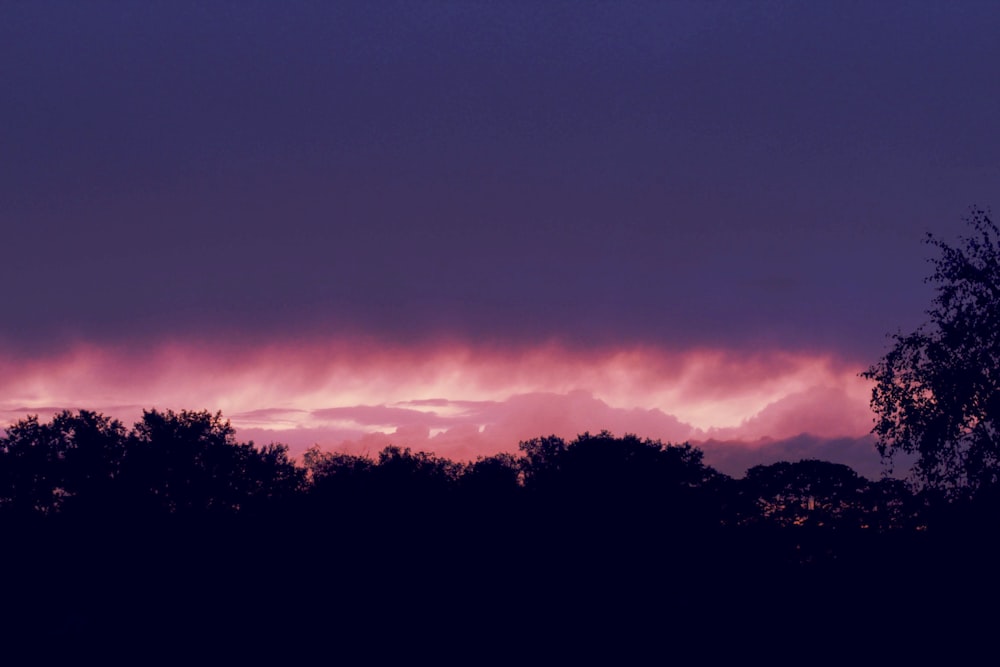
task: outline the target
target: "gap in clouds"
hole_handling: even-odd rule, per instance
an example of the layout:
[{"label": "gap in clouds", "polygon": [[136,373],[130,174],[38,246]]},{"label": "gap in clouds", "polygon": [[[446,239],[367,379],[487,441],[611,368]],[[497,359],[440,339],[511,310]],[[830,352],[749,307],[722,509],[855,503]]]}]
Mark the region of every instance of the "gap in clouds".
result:
[{"label": "gap in clouds", "polygon": [[574,349],[556,344],[500,349],[453,342],[409,347],[376,344],[370,340],[342,340],[294,345],[256,345],[162,344],[143,351],[81,345],[60,355],[27,359],[0,358],[0,418],[8,423],[34,412],[45,418],[64,408],[98,410],[132,424],[146,408],[219,410],[234,423],[240,439],[288,444],[295,455],[312,446],[373,455],[388,444],[429,451],[460,461],[504,451],[516,451],[520,441],[552,433],[570,439],[581,432],[606,430],[673,442],[705,443],[706,460],[729,474],[742,474],[732,466],[763,459],[778,451],[839,460],[869,473],[877,459],[868,434],[873,420],[867,404],[871,388],[857,374],[862,369],[828,355],[766,351],[749,356],[725,350],[666,350],[649,347]]}]

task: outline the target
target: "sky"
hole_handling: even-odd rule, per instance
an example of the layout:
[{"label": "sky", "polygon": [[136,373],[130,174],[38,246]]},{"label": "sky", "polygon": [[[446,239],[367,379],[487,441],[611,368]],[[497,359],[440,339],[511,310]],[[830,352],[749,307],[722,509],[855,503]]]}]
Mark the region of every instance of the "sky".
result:
[{"label": "sky", "polygon": [[962,234],[970,207],[1000,205],[1000,8],[993,2],[788,2],[54,2],[0,2],[0,382],[0,423],[66,408],[96,409],[130,422],[146,408],[223,410],[242,438],[373,454],[389,442],[465,459],[516,449],[519,439],[603,430],[702,445],[708,462],[733,475],[756,463],[811,456],[844,462],[873,477],[879,470],[871,439],[870,387],[857,375],[889,349],[888,334],[920,325],[930,301],[927,232],[950,241]]}]

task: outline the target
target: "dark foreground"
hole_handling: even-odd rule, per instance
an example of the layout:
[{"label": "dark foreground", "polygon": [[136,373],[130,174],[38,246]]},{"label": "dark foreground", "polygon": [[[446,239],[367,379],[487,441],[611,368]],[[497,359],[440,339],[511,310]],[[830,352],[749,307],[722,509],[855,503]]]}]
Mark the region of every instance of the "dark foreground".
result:
[{"label": "dark foreground", "polygon": [[812,460],[756,466],[736,481],[704,465],[699,449],[607,433],[579,435],[572,443],[551,436],[520,443],[520,455],[500,454],[464,464],[389,446],[373,458],[310,450],[296,464],[283,446],[240,443],[218,413],[147,411],[131,431],[101,414],[63,412],[45,424],[32,416],[9,427],[0,443],[0,623],[0,664],[181,663],[302,663],[713,664],[727,662],[862,663],[942,660],[963,664],[992,649],[998,617],[998,497],[987,495],[963,505],[914,493],[899,480],[867,481],[845,466]]},{"label": "dark foreground", "polygon": [[4,574],[0,627],[10,655],[25,651],[39,658],[92,655],[132,662],[167,660],[232,662],[243,659],[339,662],[406,660],[561,664],[582,659],[645,664],[695,660],[707,663],[752,656],[810,662],[846,659],[883,660],[970,655],[993,642],[997,619],[997,548],[986,534],[965,529],[951,534],[838,532],[804,528],[703,530],[574,517],[481,516],[478,523],[410,516],[398,515],[198,520],[169,519],[137,525],[109,522],[32,522],[4,525],[1,563]]}]

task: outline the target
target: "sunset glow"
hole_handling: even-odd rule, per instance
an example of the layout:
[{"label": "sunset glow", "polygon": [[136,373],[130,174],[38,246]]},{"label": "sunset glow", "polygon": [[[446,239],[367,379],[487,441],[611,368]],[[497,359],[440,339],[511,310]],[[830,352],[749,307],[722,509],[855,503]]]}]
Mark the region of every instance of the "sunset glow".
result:
[{"label": "sunset glow", "polygon": [[869,431],[871,419],[867,406],[869,388],[857,374],[860,369],[827,356],[773,352],[747,356],[719,350],[666,351],[648,347],[579,351],[558,345],[502,350],[465,344],[416,347],[378,346],[367,340],[253,347],[166,344],[141,352],[82,345],[62,355],[23,361],[5,359],[0,413],[8,423],[29,413],[47,413],[64,408],[94,408],[129,422],[145,408],[221,410],[245,437],[290,443],[296,451],[315,443],[327,448],[370,449],[391,443],[467,458],[515,448],[520,440],[551,433],[569,437],[581,432],[606,429],[673,441],[716,439],[753,441],[765,436],[780,438],[805,433],[825,437],[857,437]]}]

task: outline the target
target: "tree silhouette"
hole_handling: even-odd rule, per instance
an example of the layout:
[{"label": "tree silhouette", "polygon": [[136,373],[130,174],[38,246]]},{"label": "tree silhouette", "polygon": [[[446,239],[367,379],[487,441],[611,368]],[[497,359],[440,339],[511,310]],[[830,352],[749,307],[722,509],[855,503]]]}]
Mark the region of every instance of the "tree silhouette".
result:
[{"label": "tree silhouette", "polygon": [[976,496],[996,487],[1000,477],[1000,289],[1000,231],[984,211],[974,210],[967,220],[974,232],[954,247],[928,233],[926,242],[940,251],[940,256],[931,260],[935,270],[926,280],[937,286],[930,310],[926,311],[931,320],[910,334],[895,333],[893,349],[861,375],[875,382],[870,404],[877,416],[873,432],[877,435],[879,452],[890,465],[897,451],[917,456],[911,475],[925,489],[951,498]]},{"label": "tree silhouette", "polygon": [[384,498],[394,497],[394,501],[402,503],[426,500],[439,501],[454,488],[463,470],[463,466],[450,460],[425,452],[414,452],[409,448],[402,448],[390,445],[380,451],[373,473],[375,486]]},{"label": "tree silhouette", "polygon": [[323,452],[315,445],[302,454],[302,465],[306,473],[309,493],[313,500],[325,506],[341,506],[367,502],[372,484],[374,463],[369,457],[338,452]]},{"label": "tree silhouette", "polygon": [[151,410],[143,412],[143,418],[134,426],[123,468],[123,475],[137,501],[146,503],[150,508],[170,513],[211,512],[234,512],[256,504],[293,495],[302,484],[303,472],[289,459],[285,445],[270,445],[258,450],[253,443],[236,442],[234,428],[217,413],[184,410],[180,412]]},{"label": "tree silhouette", "polygon": [[560,438],[553,436],[533,439],[519,444],[524,456],[525,485],[529,487],[558,487],[560,491],[615,496],[624,494],[643,493],[655,488],[659,492],[669,489],[691,489],[703,487],[719,473],[703,464],[703,452],[687,443],[676,445],[642,438],[629,434],[618,438],[606,430],[596,434],[584,433],[568,444]]},{"label": "tree silhouette", "polygon": [[48,514],[62,510],[67,506],[76,508],[106,506],[120,474],[126,443],[126,431],[120,422],[95,412],[82,410],[74,414],[66,410],[54,416],[50,422],[41,423],[37,415],[29,416],[8,427],[6,436],[0,439],[0,506],[13,511]]},{"label": "tree silhouette", "polygon": [[566,441],[554,435],[540,437],[520,442],[519,446],[524,458],[522,465],[524,473],[524,482],[526,487],[533,488],[544,487],[559,476],[562,460],[568,447]]},{"label": "tree silhouette", "polygon": [[613,522],[631,521],[639,524],[651,520],[699,524],[716,523],[721,520],[717,490],[725,477],[703,463],[703,452],[689,444],[668,444],[631,435],[616,437],[606,430],[596,434],[584,433],[568,444],[555,436],[534,439],[520,443],[524,458],[522,463],[526,490],[545,505],[582,516],[600,517]]},{"label": "tree silhouette", "polygon": [[480,457],[474,462],[470,463],[463,473],[460,479],[460,486],[474,496],[498,498],[508,497],[516,493],[520,488],[520,462],[515,456],[509,453],[499,453],[488,457]]},{"label": "tree silhouette", "polygon": [[794,462],[782,462],[751,467],[740,482],[741,493],[748,502],[746,519],[753,521],[762,520],[782,526],[804,525],[817,526],[859,526],[863,524],[867,486],[867,481],[846,465],[811,459]]}]

